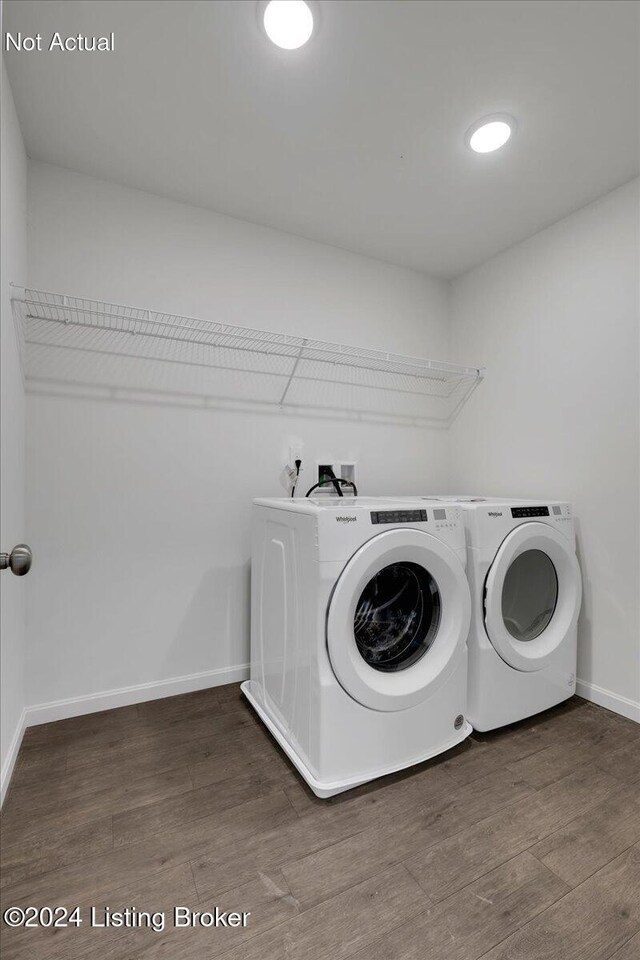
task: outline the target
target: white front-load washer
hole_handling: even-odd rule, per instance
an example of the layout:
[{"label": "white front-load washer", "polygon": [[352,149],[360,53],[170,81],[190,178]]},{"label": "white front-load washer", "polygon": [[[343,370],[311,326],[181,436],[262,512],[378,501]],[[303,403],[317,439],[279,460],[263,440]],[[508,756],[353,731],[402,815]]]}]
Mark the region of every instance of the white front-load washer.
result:
[{"label": "white front-load washer", "polygon": [[577,623],[582,597],[582,582],[576,552],[574,524],[570,505],[566,502],[474,497],[433,497],[421,499],[435,510],[449,510],[453,505],[461,509],[467,537],[467,572],[471,589],[472,607],[471,626],[468,640],[469,656],[468,716],[473,728],[484,732],[530,717],[572,696],[576,687]]},{"label": "white front-load washer", "polygon": [[367,498],[321,498],[315,499],[261,499],[254,502],[252,553],[251,656],[250,679],[241,686],[246,697],[313,791],[323,798],[437,755],[462,741],[472,730],[466,718],[467,640],[470,618],[470,596],[465,571],[466,552],[460,508],[446,508],[447,521],[435,524],[433,507],[421,502],[397,502]]}]

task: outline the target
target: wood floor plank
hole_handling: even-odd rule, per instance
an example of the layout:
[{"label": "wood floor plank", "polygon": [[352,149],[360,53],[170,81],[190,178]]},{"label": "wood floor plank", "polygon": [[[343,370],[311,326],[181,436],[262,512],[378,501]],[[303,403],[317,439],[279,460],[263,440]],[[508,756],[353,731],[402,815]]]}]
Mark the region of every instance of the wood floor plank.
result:
[{"label": "wood floor plank", "polygon": [[92,742],[88,745],[68,745],[67,766],[68,771],[77,769],[85,764],[127,761],[128,757],[174,746],[181,746],[205,738],[227,739],[237,736],[243,727],[250,728],[251,722],[245,715],[225,714],[208,715],[180,719],[159,729],[154,723],[151,731],[147,731],[143,735],[132,737],[118,731],[113,734],[109,730],[99,743]]},{"label": "wood floor plank", "polygon": [[580,739],[598,748],[601,756],[622,746],[636,742],[640,739],[640,724],[591,704],[586,704],[585,709],[574,714],[567,721],[570,730],[574,730]]},{"label": "wood floor plank", "polygon": [[621,724],[619,718],[604,711],[595,712],[586,705],[584,710],[573,712],[550,726],[554,740],[541,751],[515,761],[509,761],[510,768],[521,775],[535,786],[540,788],[559,779],[583,763],[591,762],[612,773],[614,765],[611,761],[612,752],[618,752],[621,748],[626,751],[627,766],[634,763],[640,778],[640,737],[632,726]]},{"label": "wood floor plank", "polygon": [[217,957],[300,914],[299,908],[289,892],[283,877],[277,872],[272,875],[263,874],[257,880],[230,891],[210,901],[193,902],[184,899],[179,904],[200,911],[213,911],[216,906],[221,910],[249,911],[250,915],[246,928],[212,928],[196,927],[188,930],[167,925],[164,931],[149,938],[139,931],[131,931],[122,937],[112,941],[106,949],[101,945],[83,953],[83,960],[174,960],[202,960],[207,957]]},{"label": "wood floor plank", "polygon": [[163,777],[188,766],[190,757],[211,756],[216,744],[211,741],[199,741],[190,749],[174,748],[152,755],[142,754],[139,758],[122,764],[110,763],[88,765],[69,773],[64,771],[54,779],[41,777],[36,782],[12,786],[11,796],[5,801],[8,809],[13,803],[13,793],[17,802],[33,810],[35,815],[57,812],[68,803],[89,794],[111,790],[118,791],[124,782],[132,789],[134,783],[156,777]]},{"label": "wood floor plank", "polygon": [[598,767],[620,780],[627,783],[640,784],[640,739],[631,742],[617,750],[596,757],[595,762]]},{"label": "wood floor plank", "polygon": [[640,955],[640,931],[635,936],[631,937],[623,946],[608,958],[608,960],[636,960]]},{"label": "wood floor plank", "polygon": [[486,733],[473,732],[472,739],[477,746],[486,747],[495,752],[506,762],[512,762],[538,752],[556,741],[557,735],[554,724],[548,717],[543,721],[533,722],[529,719],[520,723]]},{"label": "wood floor plank", "polygon": [[82,898],[75,902],[80,908],[83,923],[80,927],[3,930],[2,960],[33,960],[34,955],[40,960],[75,960],[89,955],[102,956],[108,952],[124,957],[134,943],[136,951],[151,946],[160,934],[145,928],[136,930],[131,942],[127,941],[127,929],[120,927],[92,928],[89,922],[90,907],[95,906],[99,919],[103,914],[105,905],[113,912],[129,907],[152,913],[163,911],[171,912],[176,903],[192,904],[196,902],[195,888],[191,871],[186,863],[163,870],[130,886],[121,886],[106,891],[103,899]]},{"label": "wood floor plank", "polygon": [[473,739],[469,738],[456,748],[443,756],[441,761],[445,769],[456,783],[461,784],[469,783],[484,776],[488,773],[500,768],[505,765],[502,756],[498,757],[493,749],[485,744],[480,744]]},{"label": "wood floor plank", "polygon": [[210,764],[213,769],[217,763],[223,768],[230,769],[234,758],[237,765],[234,774],[242,772],[243,767],[259,764],[265,757],[271,765],[281,767],[283,780],[294,781],[290,766],[277,749],[272,740],[265,741],[257,737],[253,723],[242,724],[230,737],[222,738],[213,735],[181,744],[169,745],[156,741],[151,745],[147,742],[132,744],[128,747],[125,756],[110,755],[94,757],[65,771],[66,750],[61,764],[62,768],[53,779],[49,769],[45,778],[39,770],[23,787],[12,785],[12,792],[18,790],[20,803],[26,800],[38,810],[60,808],[72,798],[101,789],[118,791],[123,782],[131,785],[136,781],[162,775],[187,765]]},{"label": "wood floor plank", "polygon": [[231,734],[228,741],[222,740],[210,731],[208,736],[173,745],[165,743],[161,738],[154,738],[152,743],[133,743],[119,755],[107,754],[101,759],[99,754],[80,763],[73,761],[69,764],[66,775],[60,782],[60,790],[65,789],[65,784],[73,783],[80,791],[89,789],[89,785],[107,787],[125,778],[131,780],[151,776],[186,765],[191,765],[235,751],[238,756],[251,755],[253,744],[247,741],[247,731],[243,727]]},{"label": "wood floor plank", "polygon": [[106,787],[81,793],[74,789],[73,780],[70,788],[63,791],[58,783],[56,788],[36,792],[24,787],[13,791],[3,810],[3,832],[14,831],[19,840],[69,828],[106,816],[130,811],[160,800],[186,793],[194,788],[187,766],[134,781],[125,780]]},{"label": "wood floor plank", "polygon": [[443,799],[417,811],[404,826],[399,823],[395,828],[381,825],[370,828],[329,846],[325,846],[302,858],[283,865],[282,870],[293,894],[305,909],[375,875],[381,870],[393,867],[417,848],[424,848],[460,831],[468,822],[460,811]]},{"label": "wood floor plank", "polygon": [[628,941],[640,928],[640,849],[633,847],[573,890],[500,944],[484,955],[484,960],[537,960],[543,956],[546,960],[606,960]]},{"label": "wood floor plank", "polygon": [[241,692],[238,685],[233,693],[222,697],[220,703],[220,708],[223,712],[232,713],[240,713],[252,709],[244,696]]},{"label": "wood floor plank", "polygon": [[[213,911],[217,905],[221,910],[249,911],[251,915],[246,928],[220,928],[212,934],[210,930],[199,929],[189,939],[188,949],[184,944],[183,931],[176,930],[171,938],[175,956],[179,956],[181,960],[200,960],[204,957],[218,957],[301,914],[299,906],[291,894],[283,877],[278,870],[272,874],[262,873],[258,879],[215,897],[199,901],[195,908],[205,911]],[[153,947],[145,960],[160,960],[168,954],[159,944]]]},{"label": "wood floor plank", "polygon": [[430,908],[407,924],[395,926],[380,939],[355,956],[351,960],[475,960],[552,904],[568,890],[567,886],[527,852],[497,868],[438,905]]},{"label": "wood floor plank", "polygon": [[417,849],[426,850],[444,838],[451,836],[497,810],[533,792],[532,788],[506,770],[455,790],[447,787],[436,792],[430,799],[425,795],[424,802],[404,818],[395,817],[384,823],[379,823],[341,841],[283,865],[282,870],[293,894],[305,908],[373,875],[382,869],[396,864],[412,854]]},{"label": "wood floor plank", "polygon": [[249,882],[262,873],[272,873],[293,857],[302,857],[351,835],[371,822],[370,809],[359,807],[339,809],[325,819],[319,815],[313,818],[295,819],[281,827],[276,827],[253,837],[249,846],[241,836],[237,841],[232,840],[222,848],[202,851],[191,861],[200,898],[209,898],[219,892]]},{"label": "wood floor plank", "polygon": [[627,886],[637,882],[636,858],[640,836],[640,726],[577,698],[510,727],[473,737],[447,754],[322,802],[310,791],[242,697],[237,684],[32,728],[25,738],[3,813],[2,888],[3,903],[107,905],[169,910],[180,901],[194,909],[249,909],[253,915],[247,929],[143,931],[123,928],[75,932],[2,931],[4,960],[288,960],[479,960],[574,960],[634,960],[639,951],[637,905]]},{"label": "wood floor plank", "polygon": [[108,816],[81,825],[68,827],[64,832],[53,830],[34,837],[26,837],[19,833],[13,833],[3,828],[1,853],[2,857],[2,870],[0,876],[1,887],[13,886],[72,863],[76,863],[111,851],[113,845],[112,818]]},{"label": "wood floor plank", "polygon": [[591,718],[595,723],[608,725],[609,724],[624,728],[633,738],[640,739],[640,723],[625,716],[603,707],[589,700],[584,700],[585,713],[580,716],[586,716]]},{"label": "wood floor plank", "polygon": [[116,886],[129,885],[162,869],[181,864],[200,856],[218,857],[235,842],[250,846],[255,836],[266,829],[275,830],[290,821],[298,819],[285,794],[280,791],[226,810],[220,814],[177,826],[140,843],[118,848],[100,857],[73,863],[26,882],[21,882],[7,888],[4,898],[19,906],[24,906],[30,903],[50,903],[53,897],[58,903],[73,903],[90,896],[99,897],[103,892]]},{"label": "wood floor plank", "polygon": [[323,903],[223,954],[225,960],[316,960],[329,957],[333,960],[345,960],[375,941],[384,933],[389,924],[407,923],[426,908],[428,901],[424,893],[404,868],[396,867],[350,889],[347,893]]},{"label": "wood floor plank", "polygon": [[58,778],[65,777],[68,749],[65,744],[57,744],[33,747],[21,746],[15,769],[12,778],[10,789],[25,785],[39,784],[43,782],[52,782]]},{"label": "wood floor plank", "polygon": [[[474,733],[469,742],[473,748],[450,752],[442,758],[448,772],[459,783],[470,783],[500,769],[504,765],[513,764],[525,758],[533,756],[557,742],[560,725],[570,723],[571,713],[543,715],[542,719],[532,718],[519,724],[484,734]],[[571,726],[565,735],[566,742],[577,741],[580,734]]]},{"label": "wood floor plank", "polygon": [[470,739],[478,746],[488,747],[506,762],[514,762],[537,752],[555,743],[560,739],[571,740],[580,740],[579,728],[576,727],[576,719],[585,707],[585,702],[575,697],[542,713],[507,726],[488,732],[473,731]]},{"label": "wood floor plank", "polygon": [[500,864],[514,857],[577,816],[585,813],[615,790],[617,782],[607,775],[594,772],[592,768],[585,768],[510,806],[451,838],[445,840],[405,861],[408,868],[434,902],[444,899]]},{"label": "wood floor plank", "polygon": [[249,745],[246,750],[231,749],[205,760],[198,761],[190,765],[189,770],[194,788],[215,784],[243,773],[256,775],[268,771],[270,776],[279,780],[282,784],[294,785],[299,783],[299,775],[289,763],[283,759],[275,746],[268,752],[252,749]]},{"label": "wood floor plank", "polygon": [[[617,749],[621,746],[638,740],[640,736],[640,725],[628,720],[584,700],[579,708],[563,709],[563,705],[529,720],[542,723],[553,736],[546,745],[559,742],[582,742],[599,749],[601,755],[610,750]],[[595,755],[599,750],[593,750]]]},{"label": "wood floor plank", "polygon": [[[196,692],[71,718],[30,727],[25,733],[24,744],[27,749],[57,744],[71,747],[74,751],[100,749],[101,745],[121,738],[128,742],[170,730],[183,721],[203,719],[214,720],[224,713],[228,716],[230,712],[227,706],[229,695],[220,694],[220,687]],[[229,720],[222,720],[225,725]]]},{"label": "wood floor plank", "polygon": [[505,767],[468,784],[457,786],[448,795],[449,802],[461,812],[470,823],[475,823],[518,801],[533,795],[535,791],[526,781]]},{"label": "wood floor plank", "polygon": [[263,872],[277,869],[294,859],[300,859],[314,852],[367,829],[381,824],[389,817],[394,822],[425,802],[431,796],[441,796],[452,784],[445,772],[436,767],[423,769],[415,778],[407,776],[381,786],[373,785],[335,797],[334,804],[313,805],[298,821],[257,836],[249,847],[242,842],[229,845],[222,855],[203,855],[193,861],[194,875],[200,896],[208,896],[231,885],[236,886],[248,881]]},{"label": "wood floor plank", "polygon": [[95,738],[99,739],[108,735],[135,731],[138,723],[138,714],[136,705],[131,705],[32,726],[25,731],[24,744],[27,748],[48,746],[57,744],[69,746],[70,743],[89,743]]},{"label": "wood floor plank", "polygon": [[137,718],[164,723],[197,716],[203,714],[209,715],[221,711],[221,702],[224,698],[219,687],[215,687],[137,704]]},{"label": "wood floor plank", "polygon": [[535,855],[570,886],[576,886],[611,860],[640,840],[640,795],[637,790],[621,786],[585,815],[578,817],[530,848],[530,852]]},{"label": "wood floor plank", "polygon": [[579,741],[563,741],[549,746],[531,755],[508,764],[509,769],[529,782],[535,788],[539,789],[555,782],[593,759],[593,747],[587,743]]},{"label": "wood floor plank", "polygon": [[271,776],[267,772],[257,771],[239,775],[183,793],[177,796],[159,800],[113,816],[113,827],[114,843],[116,847],[137,843],[173,826],[218,814],[231,807],[281,790],[280,778]]}]

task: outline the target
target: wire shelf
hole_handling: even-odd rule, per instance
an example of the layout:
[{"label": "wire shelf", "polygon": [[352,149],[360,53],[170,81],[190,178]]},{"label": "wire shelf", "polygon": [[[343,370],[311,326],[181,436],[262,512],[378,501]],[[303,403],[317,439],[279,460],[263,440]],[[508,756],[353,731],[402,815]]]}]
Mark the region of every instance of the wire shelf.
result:
[{"label": "wire shelf", "polygon": [[77,297],[13,287],[12,297],[25,378],[30,387],[84,390],[171,395],[211,402],[259,403],[292,410],[336,410],[388,418],[450,422],[482,378],[484,369],[260,330],[242,326],[158,312]]}]

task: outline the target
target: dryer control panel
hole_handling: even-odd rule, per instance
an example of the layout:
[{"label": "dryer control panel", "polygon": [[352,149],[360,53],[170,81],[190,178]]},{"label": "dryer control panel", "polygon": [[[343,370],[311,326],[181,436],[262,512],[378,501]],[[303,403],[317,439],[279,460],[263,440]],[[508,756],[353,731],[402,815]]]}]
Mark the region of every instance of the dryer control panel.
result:
[{"label": "dryer control panel", "polygon": [[549,510],[548,506],[532,506],[530,507],[515,507],[511,508],[511,514],[513,518],[525,518],[549,516]]},{"label": "dryer control panel", "polygon": [[426,522],[428,518],[426,510],[386,510],[382,511],[371,511],[371,520],[372,524],[390,523],[394,524],[408,522],[406,523]]}]

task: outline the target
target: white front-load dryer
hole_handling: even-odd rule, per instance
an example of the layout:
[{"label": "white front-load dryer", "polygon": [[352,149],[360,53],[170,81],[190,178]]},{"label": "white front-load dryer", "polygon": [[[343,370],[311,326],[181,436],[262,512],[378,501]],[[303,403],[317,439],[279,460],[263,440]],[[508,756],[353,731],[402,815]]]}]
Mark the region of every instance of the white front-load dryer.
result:
[{"label": "white front-load dryer", "polygon": [[565,502],[473,497],[434,497],[422,499],[435,510],[458,506],[462,511],[467,540],[467,568],[472,600],[471,628],[468,640],[469,660],[468,715],[474,728],[484,732],[532,716],[573,696],[576,687],[577,623],[582,597],[581,575],[576,553],[574,524],[570,505]]},{"label": "white front-load dryer", "polygon": [[470,594],[465,572],[466,553],[460,509],[450,508],[448,524],[435,524],[433,509],[422,502],[399,502],[369,498],[323,498],[313,499],[267,499],[254,501],[252,559],[251,678],[242,685],[243,693],[314,792],[324,798],[437,755],[459,743],[472,731],[466,717],[467,654],[466,640],[470,621]]}]

